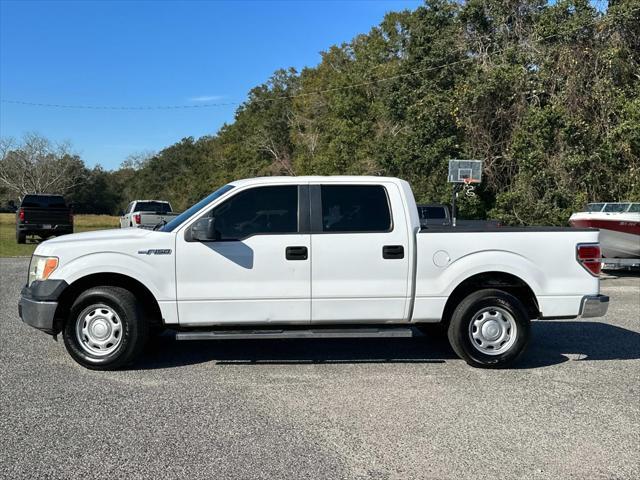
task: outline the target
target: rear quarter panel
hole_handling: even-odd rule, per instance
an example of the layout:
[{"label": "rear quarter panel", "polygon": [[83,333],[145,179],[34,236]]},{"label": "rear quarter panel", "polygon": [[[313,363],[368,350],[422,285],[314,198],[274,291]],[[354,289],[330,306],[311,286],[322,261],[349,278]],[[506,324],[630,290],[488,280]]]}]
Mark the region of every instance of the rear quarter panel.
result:
[{"label": "rear quarter panel", "polygon": [[417,241],[416,293],[412,320],[416,322],[423,321],[440,321],[446,301],[455,288],[471,276],[487,272],[500,272],[512,274],[524,281],[534,292],[543,317],[572,316],[578,315],[582,296],[599,293],[599,280],[586,271],[576,260],[576,244],[581,243],[594,243],[598,241],[598,231],[563,230],[559,231],[511,231],[501,230],[481,232],[449,231],[418,233]]}]

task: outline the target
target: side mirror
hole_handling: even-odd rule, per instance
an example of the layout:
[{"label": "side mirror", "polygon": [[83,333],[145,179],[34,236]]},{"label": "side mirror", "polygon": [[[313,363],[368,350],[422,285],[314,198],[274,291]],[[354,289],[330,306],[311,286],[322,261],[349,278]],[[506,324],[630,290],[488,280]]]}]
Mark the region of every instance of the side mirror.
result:
[{"label": "side mirror", "polygon": [[208,217],[206,218],[202,218],[196,221],[192,226],[190,230],[191,234],[191,241],[211,241],[216,240],[215,217]]}]

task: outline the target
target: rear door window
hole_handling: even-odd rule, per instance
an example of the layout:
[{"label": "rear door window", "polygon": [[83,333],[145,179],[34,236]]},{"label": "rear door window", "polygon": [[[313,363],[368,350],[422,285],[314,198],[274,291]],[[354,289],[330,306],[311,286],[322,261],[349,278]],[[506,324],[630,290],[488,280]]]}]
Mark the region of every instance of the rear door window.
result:
[{"label": "rear door window", "polygon": [[387,232],[392,230],[392,217],[388,198],[385,188],[380,185],[323,185],[321,189],[322,207],[322,231],[327,232]]}]

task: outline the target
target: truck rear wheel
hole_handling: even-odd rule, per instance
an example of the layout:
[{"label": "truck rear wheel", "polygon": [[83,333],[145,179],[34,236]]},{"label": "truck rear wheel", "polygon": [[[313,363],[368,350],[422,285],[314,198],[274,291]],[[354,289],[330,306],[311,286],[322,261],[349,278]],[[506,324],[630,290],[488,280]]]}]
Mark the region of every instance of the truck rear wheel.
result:
[{"label": "truck rear wheel", "polygon": [[120,287],[103,286],[91,288],[80,294],[70,309],[70,314],[62,332],[66,349],[75,361],[87,368],[97,370],[113,370],[133,362],[142,352],[148,337],[148,325],[144,318],[134,295],[129,291]]},{"label": "truck rear wheel", "polygon": [[18,244],[25,244],[26,242],[26,233],[16,230],[16,240]]},{"label": "truck rear wheel", "polygon": [[456,354],[470,365],[475,367],[492,368],[499,368],[507,366],[518,358],[525,348],[528,342],[530,334],[530,321],[526,310],[522,302],[512,295],[501,290],[493,289],[483,289],[475,292],[466,297],[456,308],[452,316],[448,331],[448,336],[450,343]]}]

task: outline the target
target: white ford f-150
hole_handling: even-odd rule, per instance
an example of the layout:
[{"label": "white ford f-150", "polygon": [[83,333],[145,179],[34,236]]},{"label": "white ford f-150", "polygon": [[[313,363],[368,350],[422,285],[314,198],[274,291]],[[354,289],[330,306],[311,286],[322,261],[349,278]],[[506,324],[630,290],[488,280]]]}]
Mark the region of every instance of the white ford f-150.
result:
[{"label": "white ford f-150", "polygon": [[409,183],[390,177],[271,177],[241,180],[225,185],[157,230],[128,229],[81,233],[45,241],[37,247],[29,267],[28,282],[21,294],[18,310],[23,321],[52,335],[62,334],[67,350],[76,361],[91,369],[114,369],[136,360],[152,332],[173,328],[177,339],[410,336],[421,334],[427,324],[441,322],[456,353],[472,366],[497,367],[510,364],[527,346],[531,319],[603,316],[607,310],[609,298],[599,294],[600,255],[597,231],[566,228],[518,228],[482,229],[441,227],[422,228]]}]

